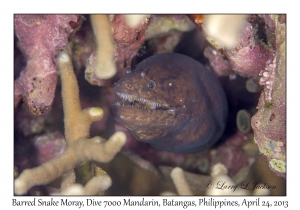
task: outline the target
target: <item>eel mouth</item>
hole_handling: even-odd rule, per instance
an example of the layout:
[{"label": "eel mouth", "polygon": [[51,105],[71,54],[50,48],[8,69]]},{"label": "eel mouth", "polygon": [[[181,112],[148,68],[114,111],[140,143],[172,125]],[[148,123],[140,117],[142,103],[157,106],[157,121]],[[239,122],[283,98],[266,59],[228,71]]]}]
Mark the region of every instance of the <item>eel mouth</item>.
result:
[{"label": "eel mouth", "polygon": [[170,110],[169,106],[167,104],[163,104],[152,101],[142,98],[140,98],[134,95],[130,95],[116,92],[117,94],[121,99],[121,101],[119,101],[113,104],[114,105],[123,107],[140,109],[151,110],[166,110],[166,111]]}]

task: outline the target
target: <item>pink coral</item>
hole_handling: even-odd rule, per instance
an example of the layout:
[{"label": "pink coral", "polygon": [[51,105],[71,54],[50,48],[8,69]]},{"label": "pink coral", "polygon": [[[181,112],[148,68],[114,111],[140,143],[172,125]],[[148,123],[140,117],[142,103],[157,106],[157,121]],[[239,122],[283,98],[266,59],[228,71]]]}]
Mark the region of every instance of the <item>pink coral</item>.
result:
[{"label": "pink coral", "polygon": [[[45,115],[50,109],[53,101],[57,80],[56,67],[53,61],[56,51],[65,47],[68,42],[68,37],[80,24],[81,17],[77,15],[15,15],[14,20],[16,34],[19,39],[19,46],[23,52],[27,60],[26,69],[20,73],[20,77],[15,81],[18,83],[15,95],[20,97],[20,92],[22,92],[23,98],[29,109],[34,115]],[[16,97],[16,102],[18,102],[18,97]]]},{"label": "pink coral", "polygon": [[241,147],[249,141],[249,139],[252,139],[249,136],[249,134],[241,132],[242,131],[238,131],[231,136],[226,139],[225,145],[237,147]]},{"label": "pink coral", "polygon": [[227,48],[219,46],[215,40],[208,39],[211,44],[217,48],[215,50],[210,46],[207,47],[204,52],[204,56],[208,58],[210,62],[211,67],[216,71],[219,76],[232,74],[231,73],[232,70],[238,73],[243,76],[258,76],[261,70],[265,69],[266,65],[269,60],[273,60],[275,52],[274,47],[274,23],[271,21],[269,16],[263,15],[259,16],[255,15],[250,15],[248,19],[243,21],[243,25],[237,40],[236,41],[235,47]]},{"label": "pink coral", "polygon": [[213,163],[217,163],[220,162],[224,164],[228,170],[228,172],[229,176],[233,176],[237,174],[241,168],[249,166],[248,156],[247,156],[243,150],[237,147],[231,146],[222,146],[224,147],[220,147],[217,149],[217,153],[215,157],[214,159],[213,157]]},{"label": "pink coral", "polygon": [[93,30],[88,26],[86,24],[87,21],[85,21],[80,29],[76,32],[72,38],[72,47],[73,53],[72,57],[75,73],[79,72],[82,68],[85,68],[85,66],[90,55],[96,48],[96,44],[94,40],[94,37]]},{"label": "pink coral", "polygon": [[258,146],[259,150],[265,157],[271,170],[277,175],[281,177],[286,177],[286,27],[285,23],[281,24],[280,21],[280,16],[275,16],[276,26],[275,30],[276,40],[276,56],[274,59],[267,63],[265,70],[261,71],[260,85],[265,85],[257,106],[258,110],[256,114],[252,118],[251,123],[254,133],[254,139]]},{"label": "pink coral", "polygon": [[225,76],[230,74],[233,73],[231,69],[231,66],[229,62],[223,54],[219,51],[211,46],[209,46],[205,48],[204,52],[203,52],[205,57],[209,59],[211,67],[213,68],[216,73],[220,76]]},{"label": "pink coral", "polygon": [[28,112],[28,110],[24,107],[26,106],[21,106],[20,110],[16,114],[15,120],[15,124],[16,128],[22,132],[20,132],[24,137],[40,133],[45,129],[45,116],[34,116]]},{"label": "pink coral", "polygon": [[54,132],[52,133],[47,133],[43,135],[38,136],[33,140],[33,144],[36,151],[36,158],[35,160],[37,161],[38,165],[45,163],[50,160],[59,156],[65,151],[66,147],[66,143],[63,135],[58,132]]},{"label": "pink coral", "polygon": [[265,68],[266,62],[274,57],[272,50],[260,39],[258,37],[255,23],[250,23],[246,21],[241,33],[237,42],[237,46],[234,48],[225,50],[225,53],[231,65],[233,70],[243,75],[250,76],[258,76],[261,70]]},{"label": "pink coral", "polygon": [[122,15],[115,15],[111,22],[111,23],[113,29],[114,39],[116,47],[116,49],[115,58],[118,70],[122,71],[124,75],[126,66],[131,66],[131,62],[133,57],[134,57],[141,46],[143,44],[145,36],[145,32],[148,27],[150,23],[149,19],[141,24],[136,28],[131,28],[125,23],[124,16]]},{"label": "pink coral", "polygon": [[15,164],[18,168],[19,172],[20,172],[27,168],[39,165],[57,157],[61,155],[65,151],[66,147],[66,143],[63,135],[58,131],[53,132],[48,132],[40,134],[33,136],[32,135],[20,140],[19,144],[15,148]]},{"label": "pink coral", "polygon": [[260,78],[259,84],[261,85],[265,85],[264,93],[265,95],[265,100],[269,102],[271,102],[272,98],[272,89],[275,77],[276,60],[276,56],[273,61],[268,61],[265,69],[261,71],[259,75],[263,77]]}]

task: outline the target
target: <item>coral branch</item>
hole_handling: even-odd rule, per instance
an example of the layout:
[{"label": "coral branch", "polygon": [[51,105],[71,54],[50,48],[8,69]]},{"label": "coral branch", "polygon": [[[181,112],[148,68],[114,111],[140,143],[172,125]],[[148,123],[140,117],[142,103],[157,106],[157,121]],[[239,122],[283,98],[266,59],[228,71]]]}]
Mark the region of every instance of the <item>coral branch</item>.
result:
[{"label": "coral branch", "polygon": [[75,155],[71,149],[67,149],[62,155],[57,158],[50,161],[38,167],[33,168],[24,170],[21,174],[15,181],[15,193],[19,195],[24,194],[33,186],[46,184],[50,182],[64,173],[70,171],[75,165],[76,164],[75,159]]},{"label": "coral branch", "polygon": [[85,186],[83,195],[96,195],[103,191],[104,191],[110,187],[112,183],[112,182],[111,178],[107,175],[102,175],[94,177],[85,185]]},{"label": "coral branch", "polygon": [[63,191],[74,184],[76,180],[76,176],[74,170],[72,170],[62,175],[61,191]]},{"label": "coral branch", "polygon": [[111,178],[107,175],[100,175],[95,177],[93,177],[83,188],[83,186],[79,184],[75,184],[71,186],[65,190],[61,192],[61,195],[97,195],[102,192],[106,190],[111,186],[112,182]]},{"label": "coral branch", "polygon": [[68,143],[76,140],[81,138],[85,138],[89,137],[89,132],[90,124],[93,122],[101,119],[103,115],[103,110],[100,108],[90,108],[83,110],[81,110],[79,95],[79,90],[70,57],[67,52],[62,52],[58,59],[58,65],[60,69],[61,78],[62,82],[62,94],[64,111],[65,131],[65,136]]},{"label": "coral branch", "polygon": [[64,111],[65,118],[66,118],[72,114],[70,113],[76,113],[81,112],[81,108],[79,98],[79,90],[75,74],[73,73],[73,69],[70,56],[65,52],[64,52],[62,53],[61,53],[58,59],[58,65],[60,70],[60,74],[62,82],[62,94]]},{"label": "coral branch", "polygon": [[149,15],[124,15],[124,17],[128,26],[132,28],[135,28],[139,26]]},{"label": "coral branch", "polygon": [[[212,183],[225,183],[229,185],[227,186],[234,186],[236,185],[231,178],[227,175],[228,171],[224,164],[218,163],[219,164],[215,164],[212,168],[211,176],[212,178]],[[207,189],[206,194],[207,195],[249,195],[249,193],[247,190],[241,189],[237,188],[239,189],[234,190],[230,188],[220,190],[220,188],[212,186],[213,184],[212,185],[208,185],[209,188]]]},{"label": "coral branch", "polygon": [[172,178],[177,190],[179,195],[193,195],[189,186],[184,176],[184,173],[182,169],[178,167],[177,167],[173,169],[171,173],[171,178]]},{"label": "coral branch", "polygon": [[[232,178],[227,175],[228,171],[226,167],[222,163],[217,163],[212,167],[211,176],[211,181],[206,182],[206,191],[205,195],[234,195],[232,196],[239,195],[250,195],[251,191],[242,187],[238,188],[238,184],[234,182]],[[171,173],[171,177],[176,187],[178,195],[193,195],[192,190],[191,192],[190,186],[193,186],[190,181],[186,178],[187,173],[180,168],[176,166]],[[261,184],[257,185],[261,187],[256,187],[253,191],[253,195],[270,195],[270,189]],[[219,183],[226,183],[226,185],[231,187],[224,189],[217,186]],[[198,184],[204,181],[199,177],[194,177],[193,181],[194,179]],[[160,195],[174,195],[170,192],[164,192]],[[234,185],[237,188],[232,188]]]},{"label": "coral branch", "polygon": [[205,23],[204,25],[206,29],[207,34],[214,39],[221,45],[226,47],[229,48],[235,47],[237,39],[243,24],[248,15],[206,15],[205,18]]},{"label": "coral branch", "polygon": [[[113,159],[116,154],[120,151],[126,140],[126,135],[122,132],[117,132],[110,137],[107,142],[99,137],[88,139],[90,124],[94,121],[101,119],[104,111],[100,108],[90,108],[82,110],[81,109],[79,97],[79,89],[69,54],[65,51],[59,55],[58,64],[61,71],[63,105],[65,117],[65,135],[67,143],[68,143],[66,151],[60,156],[38,167],[31,169],[26,169],[15,181],[15,194],[25,194],[32,186],[46,184],[66,173],[63,177],[62,186],[64,188],[74,183],[74,174],[73,170],[79,162],[89,161],[108,162]],[[88,194],[96,192],[91,189],[95,180],[93,179],[91,183],[86,188]],[[103,187],[99,187],[100,190],[110,186],[111,181],[106,181]]]},{"label": "coral branch", "polygon": [[94,32],[96,37],[97,43],[96,65],[95,72],[96,76],[102,79],[108,79],[112,77],[116,74],[116,65],[114,61],[114,50],[115,52],[113,41],[112,31],[108,15],[91,15],[91,20]]},{"label": "coral branch", "polygon": [[46,184],[57,178],[63,174],[75,168],[76,164],[81,161],[88,161],[92,160],[105,163],[111,161],[114,157],[120,150],[124,144],[126,140],[126,135],[122,132],[117,132],[111,136],[108,141],[102,143],[97,139],[100,137],[89,139],[80,139],[69,145],[65,152],[61,156],[46,163],[38,167],[33,168],[24,170],[22,174],[15,180],[15,194],[23,194],[27,192],[32,186]]}]

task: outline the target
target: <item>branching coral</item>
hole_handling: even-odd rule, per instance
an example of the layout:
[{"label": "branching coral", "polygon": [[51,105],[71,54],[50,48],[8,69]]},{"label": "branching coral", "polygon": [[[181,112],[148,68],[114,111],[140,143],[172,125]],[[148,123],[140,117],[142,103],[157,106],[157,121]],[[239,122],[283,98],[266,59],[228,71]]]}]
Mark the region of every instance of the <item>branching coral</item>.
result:
[{"label": "branching coral", "polygon": [[237,39],[244,22],[248,15],[205,15],[204,27],[207,33],[207,35],[213,39],[215,39],[218,44],[219,45],[224,47],[229,48],[235,47],[236,41]]},{"label": "branching coral", "polygon": [[103,79],[108,79],[114,76],[116,72],[116,67],[113,57],[114,59],[114,46],[112,38],[112,32],[110,24],[108,15],[98,15],[94,14],[96,15],[91,15],[91,20],[96,38],[97,42],[97,48],[95,69],[95,73],[98,78]]},{"label": "branching coral", "polygon": [[248,195],[248,193],[246,190],[238,189],[234,190],[231,188],[220,189],[218,185],[220,183],[226,183],[226,186],[234,186],[236,185],[232,180],[227,174],[228,173],[227,169],[223,164],[219,163],[212,167],[211,175],[212,179],[212,182],[208,184],[208,188],[206,192],[206,195]]},{"label": "branching coral", "polygon": [[[60,69],[62,84],[62,93],[65,118],[65,135],[67,143],[67,149],[62,155],[36,168],[24,170],[21,174],[15,181],[15,194],[25,194],[31,187],[36,185],[47,184],[56,178],[66,173],[68,174],[63,177],[63,183],[66,185],[65,183],[67,179],[74,181],[74,175],[72,171],[79,162],[92,160],[100,162],[109,162],[120,150],[124,144],[126,139],[125,134],[121,132],[117,132],[106,141],[99,137],[89,138],[89,127],[92,122],[98,120],[102,117],[103,113],[102,108],[90,108],[82,110],[81,109],[79,98],[79,90],[71,62],[71,59],[67,52],[63,52],[59,55],[58,64]],[[87,188],[91,185],[89,182]],[[96,180],[92,179],[93,183]]]},{"label": "branching coral", "polygon": [[128,26],[132,28],[136,28],[137,27],[146,19],[148,19],[146,18],[150,16],[148,15],[123,15],[125,19]]},{"label": "branching coral", "polygon": [[111,178],[107,175],[99,175],[90,179],[90,181],[83,187],[82,185],[78,184],[74,184],[62,191],[60,195],[97,195],[109,188],[111,186],[112,182]]},{"label": "branching coral", "polygon": [[190,190],[189,186],[184,177],[184,174],[182,169],[178,167],[177,167],[173,169],[171,173],[171,177],[173,180],[176,187],[177,191],[179,195],[192,195],[191,188]]}]

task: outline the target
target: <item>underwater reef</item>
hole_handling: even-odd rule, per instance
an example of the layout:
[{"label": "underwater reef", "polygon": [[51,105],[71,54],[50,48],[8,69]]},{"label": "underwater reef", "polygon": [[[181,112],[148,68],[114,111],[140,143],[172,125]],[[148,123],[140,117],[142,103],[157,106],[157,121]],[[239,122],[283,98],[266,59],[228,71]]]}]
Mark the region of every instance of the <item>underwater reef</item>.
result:
[{"label": "underwater reef", "polygon": [[[24,15],[14,14],[14,158],[14,195],[257,195],[286,195],[287,164],[286,159],[286,15],[279,14],[227,15],[200,15],[195,14],[141,15]],[[205,90],[187,89],[193,82],[186,75],[199,75],[187,71],[192,62],[171,61],[172,65],[152,58],[176,59],[179,53],[203,66],[192,70],[202,70],[210,76],[198,83],[205,84]],[[136,93],[129,91],[132,86],[137,86],[141,81],[132,79],[132,84],[125,79],[137,75],[145,81],[154,67],[157,71],[152,77],[160,78],[160,82],[153,80],[145,83],[146,94],[141,86]],[[218,141],[207,142],[198,150],[193,150],[194,146],[187,145],[194,135],[218,136]],[[216,183],[225,180],[228,184],[242,186],[237,191],[223,190],[208,187],[207,183]],[[226,100],[213,98],[219,85],[223,89]],[[209,113],[213,106],[224,111],[214,113],[210,120]],[[125,113],[113,111],[115,106],[126,107]],[[195,119],[187,117],[202,111],[206,113]],[[164,145],[160,142],[169,136],[168,130],[174,133]],[[182,127],[189,125],[193,128],[182,132]],[[128,125],[125,117],[135,117]],[[176,135],[180,137],[178,142],[171,141]],[[175,93],[166,88],[180,88]],[[156,142],[147,142],[153,135]],[[168,68],[169,74],[158,68]],[[221,127],[213,122],[222,121]],[[253,188],[242,189],[247,184]],[[192,112],[187,108],[193,103]],[[166,81],[168,77],[173,78],[172,82]],[[202,93],[201,97],[197,97],[198,92]],[[160,113],[151,117],[153,112]],[[166,53],[170,56],[158,56]],[[181,105],[186,110],[181,112]]]}]

